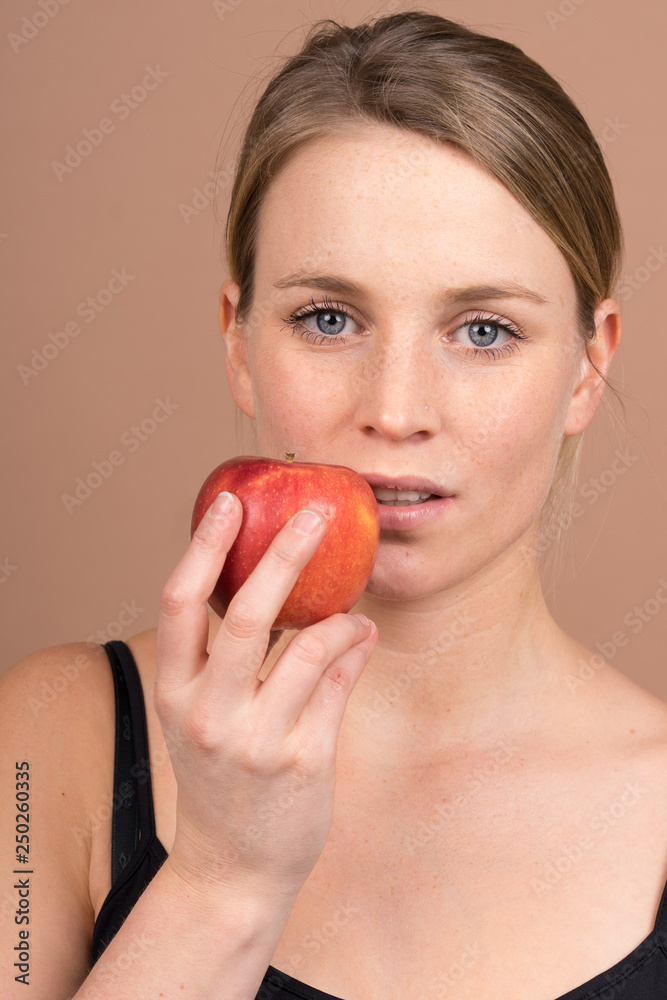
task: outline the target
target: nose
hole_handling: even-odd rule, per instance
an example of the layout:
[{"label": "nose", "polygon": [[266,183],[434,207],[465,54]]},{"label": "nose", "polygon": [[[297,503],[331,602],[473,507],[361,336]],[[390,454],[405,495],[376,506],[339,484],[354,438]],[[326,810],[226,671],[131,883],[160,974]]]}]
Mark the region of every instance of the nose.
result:
[{"label": "nose", "polygon": [[402,335],[377,343],[359,365],[359,391],[355,425],[366,434],[377,434],[391,441],[430,439],[441,429],[436,384],[437,371],[436,364],[423,340],[423,331],[404,331]]}]

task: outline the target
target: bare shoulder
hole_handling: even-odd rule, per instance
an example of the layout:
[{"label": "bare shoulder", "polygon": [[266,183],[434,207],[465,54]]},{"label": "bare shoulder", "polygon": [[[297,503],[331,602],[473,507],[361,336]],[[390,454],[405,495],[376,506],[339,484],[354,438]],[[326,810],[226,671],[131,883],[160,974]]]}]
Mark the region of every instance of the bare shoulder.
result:
[{"label": "bare shoulder", "polygon": [[596,651],[590,649],[570,635],[561,632],[560,638],[564,670],[558,675],[562,680],[562,689],[570,714],[587,718],[592,726],[607,721],[613,728],[627,720],[629,725],[634,718],[641,727],[637,735],[653,733],[657,737],[662,731],[667,732],[667,703],[637,682]]},{"label": "bare shoulder", "polygon": [[115,709],[112,677],[106,652],[100,645],[76,642],[44,648],[27,655],[9,668],[0,678],[0,728],[5,761],[14,755],[30,760],[41,802],[49,802],[49,824],[53,835],[61,834],[71,849],[71,864],[80,867],[77,861],[90,850],[89,818],[87,814],[92,803],[106,787],[112,762],[107,751],[113,744]]},{"label": "bare shoulder", "polygon": [[579,702],[587,733],[600,749],[606,751],[607,759],[638,767],[655,789],[664,789],[664,801],[667,809],[667,702],[642,686],[611,664],[605,663],[602,668],[596,668],[584,687],[573,691],[573,702]]},{"label": "bare shoulder", "polygon": [[43,648],[29,654],[14,664],[0,676],[1,708],[4,726],[18,735],[22,732],[28,735],[36,752],[45,747],[54,752],[66,748],[68,752],[90,754],[89,736],[99,732],[100,712],[113,722],[113,681],[106,652],[100,644],[76,642]]},{"label": "bare shoulder", "polygon": [[[606,664],[605,679],[602,693],[612,718],[627,719],[629,734],[643,737],[650,742],[662,743],[667,741],[667,702],[650,691],[610,664]],[[631,724],[635,719],[639,730]]]},{"label": "bare shoulder", "polygon": [[[18,811],[5,808],[0,814],[3,852],[11,854],[29,881],[23,891],[30,906],[28,915],[31,945],[42,960],[32,968],[30,982],[33,996],[64,995],[80,985],[88,971],[94,918],[89,889],[91,850],[91,818],[96,804],[111,793],[115,712],[113,681],[104,648],[82,642],[47,647],[29,654],[0,675],[0,790],[4,804],[20,800],[25,822],[18,823]],[[12,955],[14,922],[4,921],[0,927],[4,955]],[[32,879],[41,890],[30,893]]]}]

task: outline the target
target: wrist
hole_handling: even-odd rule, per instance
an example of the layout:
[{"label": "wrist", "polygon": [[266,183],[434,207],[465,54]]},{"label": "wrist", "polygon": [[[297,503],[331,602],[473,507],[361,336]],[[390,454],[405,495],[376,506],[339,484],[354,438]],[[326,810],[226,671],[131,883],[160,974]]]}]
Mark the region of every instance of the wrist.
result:
[{"label": "wrist", "polygon": [[174,898],[198,920],[208,919],[225,922],[228,918],[236,926],[242,921],[251,933],[255,933],[258,927],[277,920],[286,920],[294,905],[297,893],[280,893],[239,878],[231,878],[227,875],[221,876],[219,872],[210,874],[182,864],[170,855],[165,861],[158,874]]}]

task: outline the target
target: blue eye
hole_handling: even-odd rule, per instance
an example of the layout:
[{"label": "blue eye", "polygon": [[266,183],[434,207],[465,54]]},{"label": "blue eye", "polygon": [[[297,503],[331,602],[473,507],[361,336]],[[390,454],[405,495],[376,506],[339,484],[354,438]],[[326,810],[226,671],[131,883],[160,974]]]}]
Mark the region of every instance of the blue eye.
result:
[{"label": "blue eye", "polygon": [[[516,325],[497,316],[472,315],[464,319],[451,336],[455,336],[460,331],[466,331],[465,338],[475,346],[471,346],[459,340],[453,342],[460,344],[460,348],[474,358],[494,359],[511,353],[516,349],[518,341],[527,339]],[[500,330],[505,334],[505,339],[497,343]]]},{"label": "blue eye", "polygon": [[[472,358],[490,360],[511,354],[518,348],[518,341],[528,339],[515,324],[496,315],[488,316],[474,314],[466,318],[449,337],[449,342],[457,345],[457,349]],[[347,332],[353,335],[360,333],[363,328],[354,318],[346,307],[327,298],[319,304],[311,297],[309,304],[282,320],[307,342],[330,345],[335,343],[345,344],[346,340],[342,333],[347,326]],[[462,330],[467,330],[465,336],[474,346],[453,338]],[[496,344],[501,330],[505,335],[505,339]],[[357,329],[350,329],[348,324],[352,324]]]},{"label": "blue eye", "polygon": [[469,336],[473,343],[478,347],[489,347],[497,340],[499,327],[498,324],[485,322],[485,323],[476,322],[469,324]]},{"label": "blue eye", "polygon": [[340,333],[344,326],[346,317],[341,313],[329,311],[325,312],[318,311],[315,315],[317,326],[322,333],[336,335]]},{"label": "blue eye", "polygon": [[[340,334],[348,321],[358,327],[359,325],[345,308],[327,299],[319,305],[311,298],[309,305],[282,320],[303,338],[311,342],[319,338],[318,343],[332,343],[336,342],[345,343],[345,339]],[[315,327],[306,323],[312,318],[315,322]]]}]

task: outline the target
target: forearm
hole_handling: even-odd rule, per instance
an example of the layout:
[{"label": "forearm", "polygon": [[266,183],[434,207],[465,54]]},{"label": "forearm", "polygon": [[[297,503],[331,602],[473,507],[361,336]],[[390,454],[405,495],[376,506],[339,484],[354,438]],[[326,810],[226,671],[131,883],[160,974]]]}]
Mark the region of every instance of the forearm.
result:
[{"label": "forearm", "polygon": [[167,861],[148,886],[72,1000],[154,1000],[157,996],[170,1000],[254,1000],[288,918],[294,901],[271,905],[239,891],[218,890],[214,893],[193,890],[171,870]]}]

